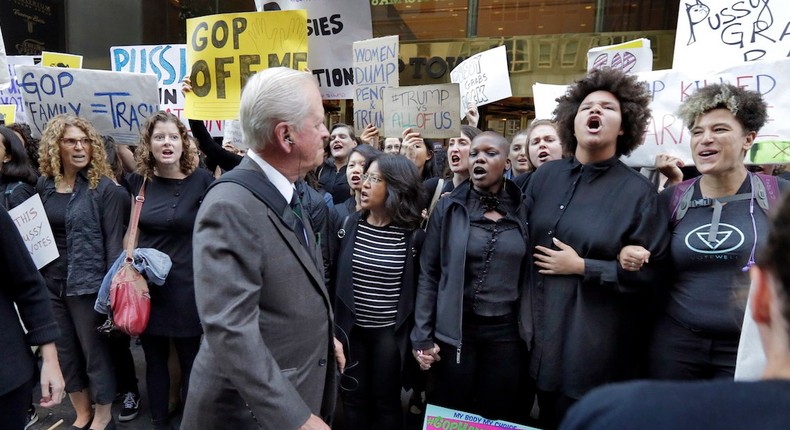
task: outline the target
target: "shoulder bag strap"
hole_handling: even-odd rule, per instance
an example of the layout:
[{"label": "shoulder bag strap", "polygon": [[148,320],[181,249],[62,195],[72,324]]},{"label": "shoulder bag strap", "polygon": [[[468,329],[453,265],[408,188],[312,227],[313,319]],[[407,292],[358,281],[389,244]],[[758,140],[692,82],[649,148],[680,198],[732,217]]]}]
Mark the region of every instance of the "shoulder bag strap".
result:
[{"label": "shoulder bag strap", "polygon": [[133,251],[136,245],[138,228],[138,224],[142,206],[145,200],[144,195],[147,178],[144,177],[144,180],[138,195],[136,197],[131,219],[128,228],[128,239],[126,249],[126,258],[128,262],[132,260]]}]

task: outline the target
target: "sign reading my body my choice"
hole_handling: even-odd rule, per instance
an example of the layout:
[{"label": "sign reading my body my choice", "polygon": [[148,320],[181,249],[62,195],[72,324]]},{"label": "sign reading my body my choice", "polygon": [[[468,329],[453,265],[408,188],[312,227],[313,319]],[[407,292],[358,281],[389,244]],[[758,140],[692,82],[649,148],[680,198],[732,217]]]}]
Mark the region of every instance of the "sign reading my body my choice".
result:
[{"label": "sign reading my body my choice", "polygon": [[187,117],[194,119],[237,119],[241,92],[249,76],[262,69],[281,66],[301,70],[306,70],[308,46],[307,42],[306,13],[302,9],[292,11],[260,12],[214,15],[187,20],[187,63],[193,91],[186,99],[185,112]]}]

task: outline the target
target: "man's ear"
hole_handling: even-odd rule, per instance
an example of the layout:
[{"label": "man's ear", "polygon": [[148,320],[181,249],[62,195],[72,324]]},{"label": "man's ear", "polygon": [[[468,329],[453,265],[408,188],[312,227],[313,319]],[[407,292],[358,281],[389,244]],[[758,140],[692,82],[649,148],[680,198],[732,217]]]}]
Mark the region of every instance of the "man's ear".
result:
[{"label": "man's ear", "polygon": [[286,122],[280,122],[275,126],[275,130],[276,146],[280,148],[287,153],[290,153],[292,145],[291,141],[290,132],[290,128]]},{"label": "man's ear", "polygon": [[757,265],[750,267],[750,275],[753,285],[753,292],[751,298],[751,310],[754,321],[760,324],[767,325],[771,323],[771,308],[775,296],[772,290],[773,286],[771,284],[773,280],[769,273]]},{"label": "man's ear", "polygon": [[753,145],[756,138],[757,134],[755,131],[751,131],[745,134],[745,141],[743,147],[744,150],[746,151],[750,150]]}]

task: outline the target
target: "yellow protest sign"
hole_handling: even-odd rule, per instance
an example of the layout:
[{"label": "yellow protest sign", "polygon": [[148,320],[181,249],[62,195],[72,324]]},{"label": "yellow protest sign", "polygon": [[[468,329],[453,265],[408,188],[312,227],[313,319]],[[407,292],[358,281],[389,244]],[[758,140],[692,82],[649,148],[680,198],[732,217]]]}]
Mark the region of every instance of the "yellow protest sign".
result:
[{"label": "yellow protest sign", "polygon": [[306,10],[278,11],[223,14],[187,19],[187,65],[193,91],[187,95],[185,103],[185,114],[188,118],[205,120],[237,118],[241,91],[249,76],[260,70],[281,66],[301,70],[306,70],[308,47]]},{"label": "yellow protest sign", "polygon": [[61,67],[81,69],[82,67],[83,57],[80,55],[42,51],[42,56],[41,65],[52,67]]},{"label": "yellow protest sign", "polygon": [[11,124],[15,122],[16,104],[2,104],[0,107],[0,118],[2,118],[5,124]]}]

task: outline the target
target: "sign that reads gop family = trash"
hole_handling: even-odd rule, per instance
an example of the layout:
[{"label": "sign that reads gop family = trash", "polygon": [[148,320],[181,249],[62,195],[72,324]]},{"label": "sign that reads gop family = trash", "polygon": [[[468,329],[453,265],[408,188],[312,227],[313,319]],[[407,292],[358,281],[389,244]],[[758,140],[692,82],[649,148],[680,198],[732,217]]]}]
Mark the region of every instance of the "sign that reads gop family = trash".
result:
[{"label": "sign that reads gop family = trash", "polygon": [[[184,95],[181,91],[182,82],[187,75],[186,44],[166,44],[164,45],[150,45],[118,46],[110,48],[111,70],[120,72],[139,73],[153,73],[157,76],[160,109],[172,113],[180,119],[189,130],[188,118],[183,114],[185,99]],[[223,120],[206,120],[204,122],[208,131],[214,136],[222,136],[224,127]]]},{"label": "sign that reads gop family = trash", "polygon": [[185,114],[190,119],[236,119],[238,114],[241,91],[249,77],[258,71],[271,67],[287,67],[302,71],[307,68],[308,54],[307,29],[305,25],[306,13],[302,9],[293,11],[257,12],[213,15],[187,20],[187,63],[193,91],[186,97]]},{"label": "sign that reads gop family = trash", "polygon": [[[785,89],[790,87],[790,59],[770,61],[760,61],[728,68],[717,73],[689,72],[682,70],[666,70],[638,73],[637,78],[643,82],[650,94],[652,116],[649,120],[643,143],[628,157],[624,158],[625,163],[634,167],[650,167],[654,165],[656,154],[668,153],[683,159],[687,165],[693,164],[690,146],[690,133],[677,113],[681,103],[697,90],[711,84],[728,83],[759,93],[767,103],[769,119],[758,134],[753,147],[747,154],[746,162],[757,164],[782,164],[790,162],[790,123],[784,119],[790,117],[790,105],[786,102]],[[556,104],[552,96],[548,95],[540,99],[535,92],[536,112],[552,112]],[[557,87],[546,93],[554,95],[559,92]]]},{"label": "sign that reads gop family = trash", "polygon": [[419,132],[423,138],[449,138],[459,136],[461,120],[459,115],[460,97],[458,84],[438,84],[430,85],[413,86],[384,89],[384,121],[385,137],[400,137],[402,131],[407,128],[411,128],[415,132]]},{"label": "sign that reads gop family = trash", "polygon": [[353,99],[353,72],[352,45],[354,41],[365,40],[373,37],[372,30],[371,9],[367,0],[255,0],[257,11],[270,10],[289,10],[304,9],[307,13],[307,27],[309,51],[308,68],[317,79],[323,99]]},{"label": "sign that reads gop family = trash", "polygon": [[487,419],[475,414],[428,404],[426,410],[422,430],[440,430],[455,429],[459,430],[463,429],[470,430],[500,430],[504,429],[523,430],[537,430],[535,428],[500,420]]},{"label": "sign that reads gop family = trash", "polygon": [[40,269],[58,257],[59,253],[54,238],[53,233],[41,200],[39,194],[34,195],[13,209],[8,211],[18,230],[37,268]]},{"label": "sign that reads gop family = trash", "polygon": [[139,130],[147,117],[158,111],[158,95],[156,77],[152,74],[141,74],[79,69],[57,68],[20,65],[16,67],[18,83],[24,102],[27,119],[34,137],[39,137],[49,119],[59,114],[72,114],[89,120],[101,135],[111,135],[118,142],[124,144],[135,144],[139,136]]},{"label": "sign that reads gop family = trash", "polygon": [[506,47],[502,45],[495,48],[473,55],[459,64],[450,73],[451,82],[460,84],[460,112],[463,117],[470,106],[480,106],[513,96],[512,95],[507,62]]},{"label": "sign that reads gop family = trash", "polygon": [[763,60],[783,59],[790,57],[790,1],[764,0],[680,0],[679,12],[674,51],[673,68],[691,71],[713,71],[740,64]]},{"label": "sign that reads gop family = trash", "polygon": [[[7,69],[11,79],[10,83],[10,87],[0,91],[0,104],[5,105],[15,105],[15,113],[14,117],[16,122],[26,122],[26,118],[24,108],[24,103],[20,88],[17,82],[16,71],[15,66],[20,64],[33,65],[36,57],[32,56],[8,56],[7,59],[8,62]],[[5,123],[11,123],[7,119]]]},{"label": "sign that reads gop family = trash", "polygon": [[653,61],[653,55],[649,39],[639,39],[619,44],[597,47],[593,48],[588,51],[587,58],[588,63],[587,70],[590,71],[596,69],[608,68],[621,70],[625,73],[631,74],[641,72],[652,71]]},{"label": "sign that reads gop family = trash", "polygon": [[[383,107],[384,89],[399,86],[398,60],[399,54],[399,39],[397,35],[353,42],[354,95],[354,124],[358,133],[362,132],[369,123],[378,128],[380,133],[386,133],[387,126],[384,120]],[[401,130],[397,131],[399,137]]]}]

